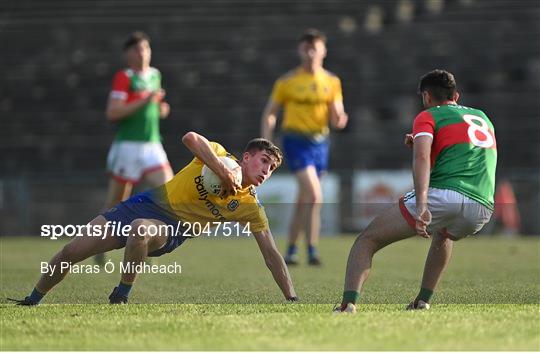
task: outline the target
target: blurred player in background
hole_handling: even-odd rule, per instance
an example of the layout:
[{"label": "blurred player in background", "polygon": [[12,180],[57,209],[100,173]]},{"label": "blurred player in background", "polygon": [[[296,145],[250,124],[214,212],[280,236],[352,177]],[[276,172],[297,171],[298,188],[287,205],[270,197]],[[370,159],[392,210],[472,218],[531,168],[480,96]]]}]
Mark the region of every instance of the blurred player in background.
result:
[{"label": "blurred player in background", "polygon": [[[266,264],[287,301],[297,301],[296,295],[289,272],[283,258],[275,245],[264,209],[257,199],[255,187],[265,182],[282,162],[282,155],[280,150],[268,140],[258,138],[252,140],[247,144],[240,163],[243,184],[239,185],[234,171],[228,169],[218,157],[230,155],[219,143],[209,141],[203,136],[190,131],[182,138],[182,142],[196,157],[165,185],[135,195],[93,219],[84,235],[76,237],[54,256],[49,263],[51,271],[43,274],[31,294],[22,300],[14,300],[20,305],[37,305],[47,293],[67,275],[71,266],[93,255],[119,248],[124,248],[124,265],[140,266],[148,256],[157,257],[171,252],[178,247],[190,236],[199,234],[187,234],[185,224],[193,224],[192,230],[204,228],[208,225],[220,222],[238,222],[249,227],[257,242]],[[111,304],[127,304],[130,291],[137,275],[135,271],[130,270],[122,273],[120,283],[108,297]],[[222,194],[216,195],[205,190],[200,173],[205,164],[221,178]],[[126,235],[109,230],[106,236],[96,236],[96,231],[103,231],[107,224],[130,225],[131,231]],[[70,265],[61,269],[61,263]]]},{"label": "blurred player in background", "polygon": [[454,76],[445,70],[434,70],[423,76],[419,84],[419,90],[425,109],[414,120],[412,134],[406,134],[405,143],[413,149],[413,168],[414,190],[400,199],[399,203],[377,217],[357,238],[349,253],[342,304],[335,312],[356,312],[355,305],[362,287],[370,272],[373,255],[382,248],[394,242],[417,235],[427,238],[433,237],[426,261],[420,290],[416,298],[408,305],[407,309],[429,309],[429,303],[435,289],[451,257],[453,242],[476,233],[489,221],[493,211],[497,149],[493,125],[485,113],[477,109],[457,105],[459,97]]},{"label": "blurred player in background", "polygon": [[263,112],[261,126],[261,133],[264,138],[271,140],[280,108],[284,107],[282,127],[283,137],[282,145],[289,168],[296,176],[299,188],[293,217],[289,230],[288,246],[285,258],[286,263],[293,265],[298,263],[297,248],[297,241],[301,232],[305,232],[308,248],[308,264],[313,265],[321,265],[317,249],[320,227],[320,212],[322,204],[321,175],[327,170],[329,146],[329,124],[336,129],[342,129],[347,125],[348,117],[344,110],[340,78],[323,68],[323,62],[327,52],[325,35],[318,30],[309,29],[300,37],[298,48],[298,53],[301,62],[300,66],[285,74],[275,82],[271,96]]},{"label": "blurred player in background", "polygon": [[[165,152],[161,143],[159,128],[160,119],[166,118],[170,111],[170,107],[163,99],[166,93],[161,87],[161,74],[157,69],[150,66],[151,56],[150,38],[142,32],[131,33],[124,44],[124,50],[128,68],[117,72],[114,77],[105,115],[109,121],[117,123],[117,131],[115,139],[110,149],[107,160],[107,170],[110,175],[109,185],[104,210],[108,209],[129,197],[132,191],[133,185],[143,180],[152,188],[163,184],[172,179],[173,173]],[[100,254],[95,257],[97,263],[104,264],[104,256]]]}]

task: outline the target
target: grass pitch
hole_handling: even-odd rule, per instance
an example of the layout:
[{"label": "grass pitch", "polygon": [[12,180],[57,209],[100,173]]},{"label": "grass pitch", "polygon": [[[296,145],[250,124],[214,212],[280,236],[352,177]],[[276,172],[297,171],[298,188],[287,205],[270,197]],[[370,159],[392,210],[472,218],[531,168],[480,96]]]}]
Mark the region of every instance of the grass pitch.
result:
[{"label": "grass pitch", "polygon": [[[540,350],[540,239],[510,239],[491,237],[466,239],[455,244],[453,258],[433,302],[430,312],[405,312],[404,307],[417,291],[429,242],[422,239],[412,239],[388,246],[375,256],[372,272],[361,298],[358,315],[352,316],[331,315],[332,305],[340,300],[347,254],[355,237],[338,237],[324,238],[321,245],[324,267],[312,268],[302,265],[291,270],[296,289],[301,299],[301,304],[284,304],[278,288],[265,266],[254,239],[211,238],[189,240],[173,253],[155,260],[153,264],[164,265],[176,262],[182,266],[182,274],[142,274],[132,292],[129,306],[113,306],[106,304],[108,295],[119,279],[119,273],[71,274],[36,307],[18,307],[7,303],[5,297],[25,297],[39,276],[40,261],[47,261],[62,246],[62,242],[45,239],[1,237],[0,242],[0,298],[0,350]],[[115,251],[109,256],[116,265],[120,260],[123,252]]]}]

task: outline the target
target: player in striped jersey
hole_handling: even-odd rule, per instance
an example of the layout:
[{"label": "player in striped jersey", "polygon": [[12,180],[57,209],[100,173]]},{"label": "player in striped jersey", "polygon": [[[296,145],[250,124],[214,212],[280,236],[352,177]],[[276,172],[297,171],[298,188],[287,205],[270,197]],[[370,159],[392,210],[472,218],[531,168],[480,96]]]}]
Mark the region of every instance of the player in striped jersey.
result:
[{"label": "player in striped jersey", "polygon": [[350,252],[347,266],[344,292],[341,306],[335,312],[355,312],[360,291],[369,274],[373,255],[388,244],[417,235],[427,238],[433,237],[426,261],[420,291],[415,300],[408,305],[407,309],[429,309],[429,302],[445,268],[451,257],[453,242],[479,231],[489,220],[493,212],[496,162],[497,157],[496,142],[493,125],[484,112],[457,104],[459,97],[454,76],[445,70],[434,70],[421,77],[419,88],[425,110],[415,117],[412,134],[406,134],[405,143],[413,148],[413,176],[415,189],[400,199],[398,203],[375,219],[357,238]]},{"label": "player in striped jersey", "polygon": [[[128,67],[117,72],[114,77],[106,111],[107,119],[117,125],[116,136],[107,156],[107,171],[110,176],[109,185],[104,210],[109,209],[130,196],[134,185],[143,180],[151,187],[156,187],[165,183],[173,178],[173,172],[161,142],[159,128],[160,120],[166,118],[170,112],[170,105],[163,100],[165,93],[161,86],[161,74],[159,70],[150,66],[151,58],[150,38],[143,32],[138,31],[130,34],[124,44],[124,52]],[[95,258],[97,264],[105,264],[105,258],[103,254],[98,254]]]}]

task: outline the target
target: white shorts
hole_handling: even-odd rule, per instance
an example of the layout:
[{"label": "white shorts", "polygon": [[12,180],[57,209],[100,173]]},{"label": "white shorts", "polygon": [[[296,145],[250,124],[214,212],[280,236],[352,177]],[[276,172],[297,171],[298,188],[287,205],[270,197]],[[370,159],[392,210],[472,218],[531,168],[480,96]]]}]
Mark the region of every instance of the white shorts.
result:
[{"label": "white shorts", "polygon": [[[477,233],[490,219],[493,211],[478,202],[456,191],[446,189],[428,188],[428,208],[432,215],[432,223],[427,227],[429,235],[440,231],[442,235],[454,240],[458,240],[470,235]],[[413,229],[415,228],[416,206],[416,198],[413,190],[402,197],[399,202],[400,210],[405,219]]]},{"label": "white shorts", "polygon": [[145,142],[123,141],[118,141],[113,143],[109,151],[107,159],[107,170],[115,180],[126,183],[137,183],[147,173],[167,167],[169,164],[166,154],[161,143],[157,142]]}]

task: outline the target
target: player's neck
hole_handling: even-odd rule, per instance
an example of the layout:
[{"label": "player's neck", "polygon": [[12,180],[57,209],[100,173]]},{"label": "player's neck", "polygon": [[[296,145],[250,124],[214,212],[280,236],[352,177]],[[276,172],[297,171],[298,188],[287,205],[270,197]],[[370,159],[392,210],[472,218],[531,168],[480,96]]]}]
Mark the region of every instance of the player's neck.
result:
[{"label": "player's neck", "polygon": [[434,102],[424,109],[429,109],[434,107],[448,105],[457,105],[457,102],[453,100],[443,100],[445,101],[435,102]]},{"label": "player's neck", "polygon": [[302,63],[301,68],[308,73],[313,74],[315,74],[323,70],[323,68],[322,64],[316,63]]},{"label": "player's neck", "polygon": [[444,101],[443,101],[436,105],[457,105],[457,102],[453,100],[446,100]]},{"label": "player's neck", "polygon": [[147,71],[150,67],[150,65],[148,64],[138,64],[134,65],[130,65],[130,68],[134,71],[139,73],[143,73]]}]

